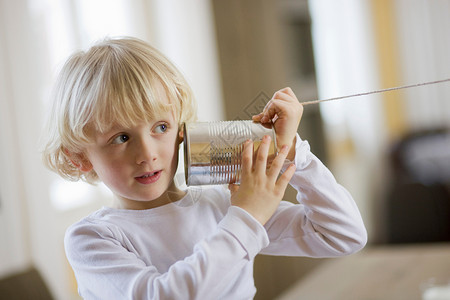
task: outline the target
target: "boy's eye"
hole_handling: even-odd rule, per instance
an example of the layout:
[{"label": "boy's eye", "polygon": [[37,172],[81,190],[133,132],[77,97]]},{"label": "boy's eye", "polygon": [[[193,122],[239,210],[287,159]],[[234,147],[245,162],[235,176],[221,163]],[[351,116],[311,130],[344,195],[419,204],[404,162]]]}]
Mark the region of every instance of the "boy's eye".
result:
[{"label": "boy's eye", "polygon": [[168,128],[167,124],[158,124],[160,125],[156,126],[154,131],[157,133],[162,133],[166,132]]},{"label": "boy's eye", "polygon": [[122,134],[113,139],[112,144],[121,144],[127,142],[129,140],[129,136],[124,134]]}]

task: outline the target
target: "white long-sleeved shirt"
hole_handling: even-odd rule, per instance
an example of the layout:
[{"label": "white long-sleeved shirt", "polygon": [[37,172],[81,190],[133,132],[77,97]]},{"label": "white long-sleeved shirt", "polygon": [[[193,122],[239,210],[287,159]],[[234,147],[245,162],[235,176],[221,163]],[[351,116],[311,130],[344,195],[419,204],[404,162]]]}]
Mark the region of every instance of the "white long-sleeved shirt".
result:
[{"label": "white long-sleeved shirt", "polygon": [[76,276],[80,295],[87,299],[252,299],[256,292],[253,277],[253,261],[257,254],[321,257],[334,257],[353,253],[365,246],[367,235],[359,210],[347,190],[337,183],[327,168],[310,152],[308,143],[297,136],[295,161],[296,170],[290,184],[298,191],[298,204],[282,201],[272,218],[263,226],[246,211],[230,204],[229,190],[221,186],[188,189],[185,197],[176,202],[148,210],[131,210],[103,208],[71,226],[66,232],[65,241],[66,254]]}]

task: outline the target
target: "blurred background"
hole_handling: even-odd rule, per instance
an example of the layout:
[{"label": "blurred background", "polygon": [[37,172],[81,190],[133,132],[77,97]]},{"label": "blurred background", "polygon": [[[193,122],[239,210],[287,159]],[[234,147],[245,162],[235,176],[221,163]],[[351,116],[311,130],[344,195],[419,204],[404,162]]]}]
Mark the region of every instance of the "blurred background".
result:
[{"label": "blurred background", "polygon": [[[63,236],[67,227],[90,212],[110,202],[111,194],[102,186],[94,187],[81,183],[67,183],[44,168],[40,160],[39,143],[53,79],[65,60],[73,51],[87,48],[94,42],[106,36],[129,35],[146,40],[166,54],[182,71],[193,88],[199,107],[199,119],[204,121],[246,119],[262,108],[276,90],[290,85],[301,101],[334,97],[403,85],[450,78],[450,1],[444,0],[149,0],[0,0],[0,280],[9,283],[16,274],[28,274],[37,290],[41,280],[55,299],[78,299],[75,279],[64,255]],[[301,137],[309,141],[313,152],[332,170],[338,181],[350,190],[362,213],[369,235],[369,246],[450,241],[450,82],[307,106],[299,130]],[[258,293],[255,299],[272,299],[324,262],[320,259],[271,257],[257,256],[255,274]],[[294,193],[288,189],[285,199],[295,201]]]}]

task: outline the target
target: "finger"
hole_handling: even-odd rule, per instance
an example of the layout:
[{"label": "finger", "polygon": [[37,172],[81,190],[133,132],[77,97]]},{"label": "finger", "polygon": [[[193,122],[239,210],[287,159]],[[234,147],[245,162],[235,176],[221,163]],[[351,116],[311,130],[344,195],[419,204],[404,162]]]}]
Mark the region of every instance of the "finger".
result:
[{"label": "finger", "polygon": [[272,121],[275,117],[279,117],[285,113],[285,112],[289,112],[290,108],[289,103],[285,101],[281,100],[272,100],[271,104],[267,108],[263,113],[263,115],[260,120],[261,123],[264,123]]},{"label": "finger", "polygon": [[295,94],[290,87],[286,87],[274,93],[273,99],[277,99],[293,102],[293,101],[298,102],[298,100]]},{"label": "finger", "polygon": [[247,140],[244,144],[244,148],[242,154],[242,175],[251,172],[252,167],[253,163],[253,144],[252,140]]},{"label": "finger", "polygon": [[271,99],[266,105],[263,110],[260,114],[256,116],[256,121],[260,121],[262,123],[266,123],[271,122],[273,117],[275,116],[274,111],[274,99]]},{"label": "finger", "polygon": [[253,119],[256,121],[260,121],[260,122],[264,123],[268,121],[267,116],[267,112],[272,103],[272,100],[269,100],[266,104],[262,111],[262,112],[257,115],[255,115]]},{"label": "finger", "polygon": [[263,115],[262,111],[261,113],[252,116],[252,120],[258,122],[260,121]]},{"label": "finger", "polygon": [[271,100],[270,99],[264,107],[262,112],[256,115],[252,116],[252,120],[259,121],[263,123],[269,122],[275,115],[276,114],[276,110],[274,111],[273,103],[279,100],[281,100],[277,102],[291,102],[289,103],[295,102],[299,103],[298,99],[294,93],[291,88],[287,87],[282,89],[275,92]]},{"label": "finger", "polygon": [[266,135],[262,138],[262,139],[261,143],[258,148],[256,155],[254,167],[255,171],[256,172],[260,174],[265,174],[266,173],[267,163],[267,159],[270,146],[271,138],[270,136]]},{"label": "finger", "polygon": [[291,164],[285,171],[278,179],[276,183],[276,186],[280,193],[285,191],[287,187],[295,172],[296,168],[295,164]]},{"label": "finger", "polygon": [[282,100],[276,98],[277,93],[275,93],[273,98],[267,103],[262,112],[258,117],[260,122],[263,123],[271,122],[272,120],[280,110],[279,106],[282,101]]},{"label": "finger", "polygon": [[297,97],[293,91],[290,87],[286,87],[288,88],[285,88],[285,92],[291,96],[293,100],[297,101],[295,102],[299,102],[299,101]]},{"label": "finger", "polygon": [[269,177],[276,180],[284,164],[286,158],[289,152],[289,146],[287,145],[283,145],[280,151],[273,161],[272,162],[270,167],[267,173]]}]

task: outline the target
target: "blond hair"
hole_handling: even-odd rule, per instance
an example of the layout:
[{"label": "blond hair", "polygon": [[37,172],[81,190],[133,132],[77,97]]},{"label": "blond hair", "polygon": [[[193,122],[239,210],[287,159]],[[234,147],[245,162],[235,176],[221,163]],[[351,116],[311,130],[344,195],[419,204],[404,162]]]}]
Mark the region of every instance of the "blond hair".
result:
[{"label": "blond hair", "polygon": [[[44,138],[46,139],[43,152],[43,161],[46,166],[66,179],[75,181],[81,179],[91,183],[98,181],[98,177],[94,170],[84,173],[80,171],[76,161],[82,159],[84,146],[93,141],[92,131],[106,132],[114,124],[129,126],[156,118],[162,112],[172,111],[179,124],[196,120],[196,106],[191,89],[181,73],[167,58],[154,48],[139,39],[126,37],[128,38],[108,38],[98,43],[85,52],[77,52],[68,59],[58,76],[53,93],[53,104]],[[157,88],[162,85],[169,99],[170,105],[164,104],[158,99]]]}]

